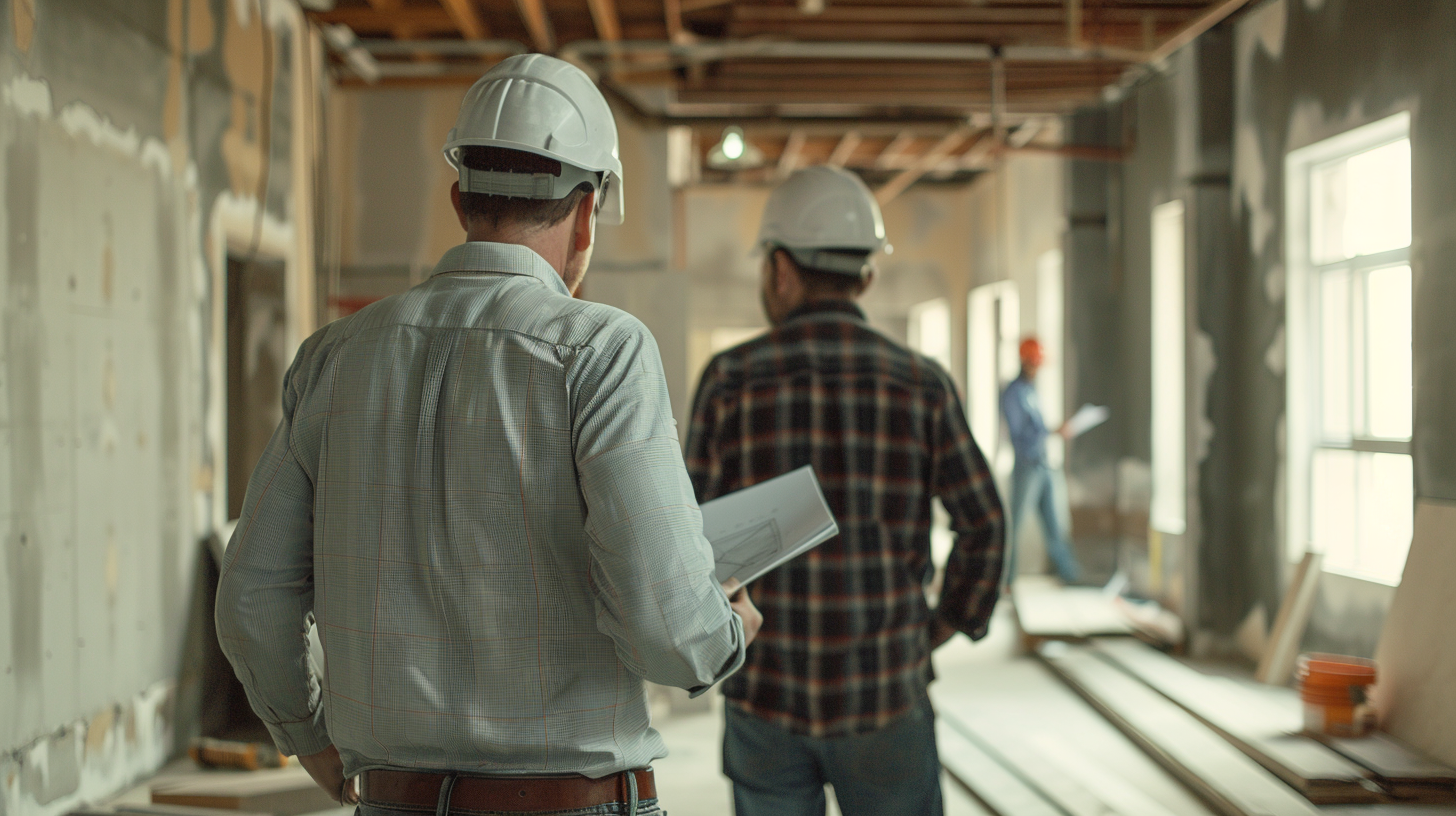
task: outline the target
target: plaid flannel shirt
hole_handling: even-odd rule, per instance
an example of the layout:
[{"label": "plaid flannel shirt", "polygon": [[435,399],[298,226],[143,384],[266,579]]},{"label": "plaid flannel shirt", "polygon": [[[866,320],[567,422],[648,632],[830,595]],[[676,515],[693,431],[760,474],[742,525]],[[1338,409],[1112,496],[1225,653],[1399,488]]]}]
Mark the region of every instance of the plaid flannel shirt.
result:
[{"label": "plaid flannel shirt", "polygon": [[[859,307],[847,302],[818,302],[799,309],[768,334],[718,355],[704,372],[695,401],[686,457],[698,500],[705,501],[806,465],[814,465],[841,534],[757,580],[751,592],[765,619],[742,670],[722,685],[729,703],[792,732],[818,737],[844,736],[881,729],[922,700],[931,679],[929,625],[933,615],[976,640],[985,635],[998,592],[1004,542],[1001,506],[988,467],[971,435],[953,383],[939,366],[871,329]],[[937,495],[948,510],[957,539],[948,562],[938,609],[929,610],[924,590],[933,570],[930,551],[931,499]]]}]

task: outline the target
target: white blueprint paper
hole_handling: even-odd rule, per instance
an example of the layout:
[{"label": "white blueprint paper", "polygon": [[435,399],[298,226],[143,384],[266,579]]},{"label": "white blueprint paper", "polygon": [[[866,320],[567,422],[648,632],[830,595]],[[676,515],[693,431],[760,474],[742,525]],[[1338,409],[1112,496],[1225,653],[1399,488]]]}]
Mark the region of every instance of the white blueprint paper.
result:
[{"label": "white blueprint paper", "polygon": [[733,576],[745,585],[772,569],[837,534],[838,528],[810,465],[701,504],[705,535],[713,547],[717,565],[716,576],[720,583]]}]

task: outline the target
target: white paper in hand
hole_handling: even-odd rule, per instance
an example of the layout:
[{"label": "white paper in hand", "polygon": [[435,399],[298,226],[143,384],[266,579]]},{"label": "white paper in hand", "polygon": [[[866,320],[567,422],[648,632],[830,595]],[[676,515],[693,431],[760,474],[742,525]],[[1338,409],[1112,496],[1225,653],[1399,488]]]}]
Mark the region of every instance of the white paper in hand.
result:
[{"label": "white paper in hand", "polygon": [[1076,437],[1106,422],[1110,415],[1110,409],[1106,406],[1093,405],[1089,403],[1082,406],[1077,411],[1067,422],[1069,437]]},{"label": "white paper in hand", "polygon": [[837,534],[838,528],[810,465],[701,504],[705,535],[714,549],[717,580],[721,583],[732,577],[746,585],[761,575]]}]

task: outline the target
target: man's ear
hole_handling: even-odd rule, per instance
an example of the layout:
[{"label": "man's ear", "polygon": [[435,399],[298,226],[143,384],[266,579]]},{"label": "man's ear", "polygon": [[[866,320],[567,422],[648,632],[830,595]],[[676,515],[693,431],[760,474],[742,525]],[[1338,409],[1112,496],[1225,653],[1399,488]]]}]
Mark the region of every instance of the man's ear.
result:
[{"label": "man's ear", "polygon": [[463,210],[461,202],[461,193],[458,180],[452,184],[451,191],[451,201],[462,229],[469,233],[468,220]]},{"label": "man's ear", "polygon": [[574,214],[575,222],[573,230],[573,248],[578,253],[587,251],[594,242],[594,235],[596,216],[595,202],[597,193],[592,192],[585,195],[580,201]]},{"label": "man's ear", "polygon": [[875,280],[875,272],[872,267],[861,279],[860,283],[856,292],[856,297],[863,294]]},{"label": "man's ear", "polygon": [[788,296],[801,285],[796,268],[787,251],[779,249],[774,251],[773,256],[774,277],[773,282],[775,292],[781,296]]}]

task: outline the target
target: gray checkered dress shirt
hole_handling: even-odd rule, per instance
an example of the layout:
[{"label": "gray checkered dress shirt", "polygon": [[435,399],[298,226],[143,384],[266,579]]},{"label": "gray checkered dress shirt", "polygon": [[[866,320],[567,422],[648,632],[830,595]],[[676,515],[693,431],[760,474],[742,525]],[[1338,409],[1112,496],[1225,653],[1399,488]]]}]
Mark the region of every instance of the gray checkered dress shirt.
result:
[{"label": "gray checkered dress shirt", "polygon": [[[254,473],[223,567],[216,612],[219,639],[258,712],[282,750],[303,756],[336,744],[349,774],[376,767],[422,768],[487,773],[578,773],[593,777],[647,764],[667,751],[650,724],[643,679],[700,692],[742,665],[742,629],[713,576],[712,556],[680,451],[657,346],[641,322],[611,307],[572,299],[554,269],[525,246],[470,242],[447,252],[430,280],[325,327],[303,344],[284,382],[284,417]],[[328,670],[321,681],[309,666],[305,634],[309,613],[316,619]]]}]

